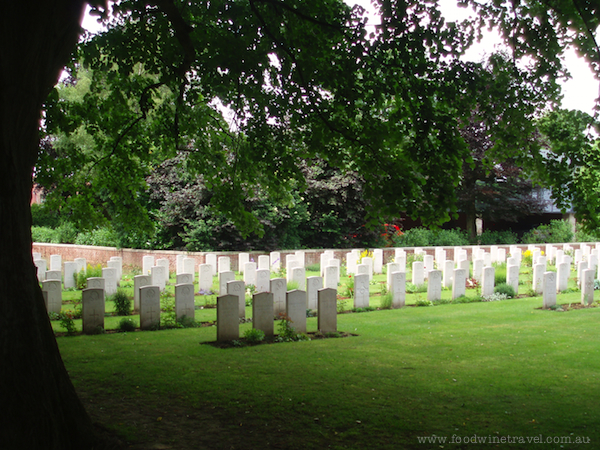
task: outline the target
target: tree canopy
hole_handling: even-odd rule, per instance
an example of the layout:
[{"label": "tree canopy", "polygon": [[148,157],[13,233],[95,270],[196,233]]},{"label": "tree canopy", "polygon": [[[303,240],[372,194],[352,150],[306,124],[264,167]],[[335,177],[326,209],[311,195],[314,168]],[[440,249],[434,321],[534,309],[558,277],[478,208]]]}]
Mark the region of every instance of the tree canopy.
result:
[{"label": "tree canopy", "polygon": [[[476,36],[475,29],[484,23],[446,23],[434,2],[382,3],[382,26],[368,34],[362,9],[334,1],[312,3],[269,1],[190,3],[124,1],[103,12],[108,31],[83,40],[71,65],[69,82],[84,85],[55,90],[46,103],[47,134],[67,136],[41,153],[36,174],[41,184],[54,187],[54,196],[78,217],[94,222],[108,216],[111,220],[138,227],[149,223],[138,199],[145,186],[144,178],[165,160],[185,152],[188,169],[202,175],[214,207],[225,212],[246,232],[258,230],[261,223],[244,207],[244,199],[260,186],[272,200],[287,204],[295,188],[306,183],[301,170],[303,161],[317,156],[335,167],[358,172],[364,177],[371,222],[403,212],[437,226],[457,212],[455,189],[461,177],[463,162],[471,157],[459,130],[474,111],[489,127],[497,154],[512,157],[537,151],[532,135],[535,115],[560,95],[554,77],[540,77],[540,67],[525,69],[518,64],[520,53],[492,55],[487,62],[477,64],[461,61],[460,56]],[[477,4],[482,18],[496,13]],[[550,72],[556,75],[560,69],[558,60]]]}]

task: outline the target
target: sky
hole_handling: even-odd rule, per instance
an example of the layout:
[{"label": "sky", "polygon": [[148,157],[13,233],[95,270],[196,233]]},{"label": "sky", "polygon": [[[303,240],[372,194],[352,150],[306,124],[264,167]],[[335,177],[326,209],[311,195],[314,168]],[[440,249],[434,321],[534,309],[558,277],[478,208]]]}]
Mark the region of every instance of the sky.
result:
[{"label": "sky", "polygon": [[[577,109],[593,115],[594,103],[600,92],[600,81],[595,79],[586,62],[576,55],[574,51],[570,51],[566,57],[566,64],[573,78],[562,83],[564,96],[562,104],[563,109]],[[484,53],[489,52],[499,43],[499,38],[490,33],[467,54],[467,58],[474,61],[479,61]],[[450,21],[461,19],[468,15],[468,10],[456,7],[456,0],[439,0],[441,9],[446,19]],[[86,14],[82,23],[83,27],[91,31],[95,31],[101,29],[95,18]],[[349,4],[359,4],[371,12],[370,0],[345,0]],[[376,16],[369,19],[369,24],[373,25],[379,22]]]}]

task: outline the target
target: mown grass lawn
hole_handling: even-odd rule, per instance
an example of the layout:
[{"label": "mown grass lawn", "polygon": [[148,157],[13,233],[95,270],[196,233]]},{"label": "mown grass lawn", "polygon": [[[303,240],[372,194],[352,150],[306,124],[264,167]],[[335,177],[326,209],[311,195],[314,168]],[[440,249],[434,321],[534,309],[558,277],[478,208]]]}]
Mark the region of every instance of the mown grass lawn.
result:
[{"label": "mown grass lawn", "polygon": [[[359,336],[238,348],[220,349],[204,343],[216,340],[216,327],[209,327],[57,338],[62,355],[73,381],[94,419],[121,436],[133,448],[251,448],[332,449],[519,448],[596,448],[600,446],[600,404],[597,393],[600,380],[600,339],[598,335],[599,307],[558,312],[539,309],[543,301],[536,297],[494,302],[440,305],[337,315],[339,329]],[[508,443],[520,439],[562,439],[562,443],[534,444]],[[558,303],[579,303],[580,293],[560,294]],[[196,320],[214,320],[214,309],[197,309]],[[475,437],[496,439],[497,444],[456,442]],[[448,439],[446,443],[418,441],[435,436]],[[316,331],[317,318],[308,318],[308,331]],[[244,323],[240,332],[252,326]],[[589,443],[577,444],[577,438]]]}]

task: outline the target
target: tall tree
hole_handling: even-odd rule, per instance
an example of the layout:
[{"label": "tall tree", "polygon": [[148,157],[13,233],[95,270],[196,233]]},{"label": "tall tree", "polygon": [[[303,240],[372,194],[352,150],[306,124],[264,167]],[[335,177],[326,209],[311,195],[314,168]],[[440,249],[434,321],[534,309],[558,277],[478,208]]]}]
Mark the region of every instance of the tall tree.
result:
[{"label": "tall tree", "polygon": [[[473,109],[473,86],[480,82],[476,69],[455,59],[471,41],[456,24],[446,24],[434,3],[382,1],[383,26],[369,41],[360,16],[353,16],[349,8],[336,0],[225,0],[208,2],[124,0],[112,6],[116,16],[108,31],[85,46],[85,61],[119,93],[111,102],[87,104],[109,114],[111,106],[124,100],[112,132],[96,150],[101,155],[95,164],[110,161],[114,170],[127,171],[129,160],[139,154],[138,127],[153,109],[163,116],[157,147],[193,151],[214,193],[214,203],[251,229],[256,223],[241,206],[248,179],[267,187],[273,196],[289,195],[290,179],[298,178],[298,161],[315,154],[333,165],[360,171],[365,177],[367,195],[372,199],[372,220],[381,212],[407,211],[430,222],[444,221],[454,209],[454,190],[467,149],[457,130],[458,118]],[[83,0],[27,0],[0,3],[0,158],[0,237],[0,345],[3,448],[89,448],[91,425],[69,381],[48,322],[31,255],[30,214],[31,178],[38,150],[39,110],[77,42]],[[563,11],[542,1],[515,2],[520,34],[512,34],[514,46],[545,43],[548,56],[567,39],[589,39],[588,25],[596,23],[597,9],[590,5],[591,16],[575,22],[570,16],[576,7]],[[221,130],[221,125],[214,125],[216,98],[236,112],[241,140],[235,145],[224,145],[207,130]],[[130,86],[126,81],[141,63],[157,81]],[[484,19],[510,25],[506,11],[497,9],[495,1],[481,13]],[[540,71],[538,89],[551,88],[556,71]],[[133,191],[119,190],[116,185],[106,185],[127,202],[135,200]],[[152,95],[165,86],[172,95],[158,104]],[[50,97],[46,119],[54,121]],[[520,123],[516,122],[506,136],[517,134]],[[548,59],[550,67],[560,67],[560,60]],[[529,22],[534,35],[521,32]],[[593,56],[594,46],[584,47]]]},{"label": "tall tree", "polygon": [[0,157],[0,256],[0,381],[0,395],[3,405],[0,415],[0,438],[4,448],[61,449],[89,448],[93,436],[91,422],[77,397],[61,359],[37,280],[31,253],[31,215],[29,206],[32,188],[31,177],[39,146],[38,129],[42,105],[66,63],[79,35],[84,2],[75,0],[51,0],[31,2],[3,2],[0,8]]}]

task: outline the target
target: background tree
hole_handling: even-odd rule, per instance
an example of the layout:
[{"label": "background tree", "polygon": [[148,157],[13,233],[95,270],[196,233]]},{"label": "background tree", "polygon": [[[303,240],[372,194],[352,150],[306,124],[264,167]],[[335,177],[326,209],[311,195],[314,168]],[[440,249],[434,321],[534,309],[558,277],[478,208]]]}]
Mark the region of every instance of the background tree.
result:
[{"label": "background tree", "polygon": [[516,222],[525,216],[542,213],[546,202],[537,196],[533,183],[522,167],[511,158],[499,160],[489,156],[493,151],[493,143],[490,139],[489,128],[482,121],[471,121],[461,129],[461,133],[471,151],[471,162],[465,162],[458,193],[458,209],[465,214],[468,234],[472,242],[476,242],[476,219],[481,218],[485,221],[499,221]]}]

